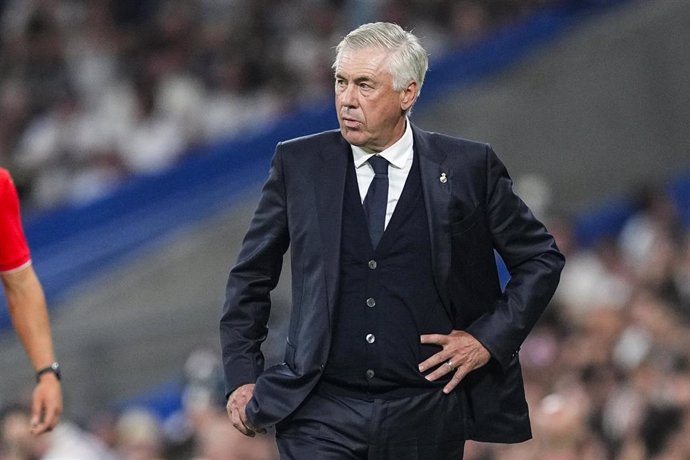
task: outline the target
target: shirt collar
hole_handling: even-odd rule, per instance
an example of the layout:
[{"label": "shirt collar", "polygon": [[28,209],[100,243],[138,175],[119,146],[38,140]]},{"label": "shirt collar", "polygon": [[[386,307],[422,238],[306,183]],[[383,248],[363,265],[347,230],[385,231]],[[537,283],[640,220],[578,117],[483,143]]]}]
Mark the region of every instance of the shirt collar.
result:
[{"label": "shirt collar", "polygon": [[[386,149],[377,154],[385,158],[394,168],[403,169],[412,153],[413,141],[413,137],[409,120],[406,120],[406,127],[404,133],[398,141]],[[370,152],[358,146],[351,145],[355,167],[358,168],[365,164],[369,158],[375,155],[375,152]]]}]

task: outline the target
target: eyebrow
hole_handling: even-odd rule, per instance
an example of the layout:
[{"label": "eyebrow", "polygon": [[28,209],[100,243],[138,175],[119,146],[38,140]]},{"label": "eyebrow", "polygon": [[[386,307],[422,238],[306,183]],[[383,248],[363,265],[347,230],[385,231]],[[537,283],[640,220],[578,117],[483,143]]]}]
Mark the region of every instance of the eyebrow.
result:
[{"label": "eyebrow", "polygon": [[[353,79],[351,80],[355,83],[358,84],[364,82],[370,82],[374,83],[376,80],[371,77],[367,76],[360,76]],[[337,71],[334,76],[336,79],[349,80],[350,80]]]}]

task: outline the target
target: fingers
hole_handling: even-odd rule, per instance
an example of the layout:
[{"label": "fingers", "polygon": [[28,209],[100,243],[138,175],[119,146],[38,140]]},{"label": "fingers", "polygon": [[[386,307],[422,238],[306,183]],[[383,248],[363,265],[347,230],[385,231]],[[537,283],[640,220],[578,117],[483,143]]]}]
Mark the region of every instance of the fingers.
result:
[{"label": "fingers", "polygon": [[[419,371],[424,372],[442,364],[450,360],[455,363],[454,368],[461,362],[461,356],[457,356],[459,348],[455,342],[456,338],[452,334],[460,331],[452,331],[450,335],[436,334],[427,334],[419,336],[421,344],[434,344],[442,347],[441,351],[431,356],[431,357],[419,364]],[[437,373],[431,373],[432,381],[448,373],[452,369],[439,369]],[[453,360],[454,356],[457,359]]]},{"label": "fingers", "polygon": [[239,413],[240,421],[242,424],[248,431],[252,433],[250,436],[254,436],[257,433],[264,433],[267,431],[264,429],[260,429],[254,428],[248,420],[246,416],[246,411],[242,410],[243,411],[238,411]]},{"label": "fingers", "polygon": [[248,420],[246,414],[246,410],[243,408],[242,410],[238,410],[237,413],[238,413],[241,426],[245,428],[247,436],[254,437],[258,433],[264,433],[267,431],[264,429],[258,429],[254,428]]},{"label": "fingers", "polygon": [[447,375],[452,373],[451,380],[447,383],[443,389],[443,392],[447,394],[454,390],[465,377],[473,368],[471,364],[467,362],[462,362],[458,365],[455,365],[456,361],[451,358],[442,362],[434,371],[424,377],[429,381],[435,381]]},{"label": "fingers", "polygon": [[62,397],[59,382],[46,378],[37,385],[34,391],[32,401],[32,413],[30,423],[30,430],[32,434],[39,435],[52,430],[57,424],[62,411]]},{"label": "fingers", "polygon": [[[429,381],[434,381],[448,374],[456,371],[462,364],[458,367],[453,359],[442,359],[443,353],[438,353],[427,360],[419,366],[420,372],[424,372],[424,369],[431,369],[436,367],[432,372],[424,377]],[[423,366],[429,362],[433,363],[427,366]]]},{"label": "fingers", "polygon": [[449,339],[449,335],[437,334],[425,334],[420,336],[420,342],[423,344],[430,344],[445,345]]},{"label": "fingers", "polygon": [[454,374],[451,379],[446,385],[443,389],[443,393],[447,394],[454,390],[458,385],[462,381],[469,371],[466,366],[462,365],[457,368],[454,372]]},{"label": "fingers", "polygon": [[41,409],[38,413],[32,413],[31,425],[30,430],[32,434],[37,435],[45,433],[54,429],[59,419],[60,412],[54,407],[45,407],[45,409]]},{"label": "fingers", "polygon": [[248,427],[246,425],[242,420],[239,409],[235,405],[228,404],[227,409],[232,423],[235,428],[243,434],[250,437],[254,437],[256,433]]},{"label": "fingers", "polygon": [[[445,363],[450,359],[452,361],[453,354],[443,350],[435,354],[426,360],[419,364],[418,368],[420,372],[425,372],[437,366],[441,365]],[[434,380],[439,377],[446,374],[450,369],[446,367],[445,372],[439,374]],[[457,363],[459,361],[453,361],[453,363]],[[444,370],[439,368],[438,370]]]},{"label": "fingers", "polygon": [[256,428],[252,427],[246,416],[246,406],[253,396],[254,384],[247,384],[237,388],[230,396],[226,408],[228,414],[234,427],[243,434],[250,437],[254,437],[258,431],[258,433],[266,433],[265,429],[257,430]]},{"label": "fingers", "polygon": [[451,379],[443,389],[444,393],[452,392],[468,373],[486,364],[490,358],[490,354],[479,341],[469,334],[463,331],[454,330],[449,335],[435,334],[429,334],[420,336],[421,343],[441,345],[441,350],[426,360],[419,364],[419,372],[425,372],[432,369],[434,370],[424,377],[430,381],[435,381],[447,375],[452,373]]},{"label": "fingers", "polygon": [[[227,411],[232,423],[235,428],[243,434],[250,437],[254,437],[256,433],[247,426],[245,421],[247,416],[244,413],[244,408],[240,409],[240,407],[235,403],[229,400],[227,407]],[[241,412],[244,417],[240,416]]]},{"label": "fingers", "polygon": [[42,420],[43,418],[43,400],[35,392],[32,402],[32,413],[30,423],[30,430],[32,434],[40,434],[46,431],[45,426]]},{"label": "fingers", "polygon": [[446,361],[430,374],[424,377],[430,381],[434,381],[442,377],[452,373],[452,376],[449,382],[443,387],[443,392],[447,394],[454,390],[465,377],[472,369],[465,363],[455,367],[453,360],[450,361]]}]

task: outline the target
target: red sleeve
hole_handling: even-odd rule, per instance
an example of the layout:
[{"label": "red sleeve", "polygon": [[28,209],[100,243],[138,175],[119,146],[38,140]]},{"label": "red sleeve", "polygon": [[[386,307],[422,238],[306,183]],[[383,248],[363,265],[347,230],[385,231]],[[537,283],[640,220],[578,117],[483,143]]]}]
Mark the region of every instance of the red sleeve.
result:
[{"label": "red sleeve", "polygon": [[0,168],[0,272],[4,272],[11,271],[24,266],[30,262],[30,254],[21,223],[19,201],[14,185],[8,171]]}]

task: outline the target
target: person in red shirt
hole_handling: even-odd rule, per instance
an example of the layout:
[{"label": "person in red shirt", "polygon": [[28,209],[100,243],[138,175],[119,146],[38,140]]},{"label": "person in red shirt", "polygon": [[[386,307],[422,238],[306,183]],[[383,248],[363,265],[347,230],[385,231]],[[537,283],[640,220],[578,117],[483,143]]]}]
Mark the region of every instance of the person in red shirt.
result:
[{"label": "person in red shirt", "polygon": [[32,403],[31,433],[40,434],[53,429],[57,423],[62,410],[62,396],[59,366],[54,357],[51,333],[47,308],[42,286],[32,266],[30,252],[22,229],[18,196],[10,175],[7,170],[0,168],[0,274],[12,323],[36,372],[37,383],[33,392]]}]

